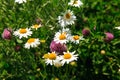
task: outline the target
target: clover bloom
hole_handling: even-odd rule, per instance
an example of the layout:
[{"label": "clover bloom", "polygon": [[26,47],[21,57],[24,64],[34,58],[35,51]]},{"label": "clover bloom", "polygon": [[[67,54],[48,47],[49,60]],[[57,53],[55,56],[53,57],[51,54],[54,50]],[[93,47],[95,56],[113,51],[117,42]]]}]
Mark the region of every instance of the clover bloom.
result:
[{"label": "clover bloom", "polygon": [[82,31],[82,33],[84,36],[88,36],[90,34],[90,30],[88,28],[84,28]]},{"label": "clover bloom", "polygon": [[62,53],[67,51],[67,46],[65,44],[57,43],[53,40],[50,45],[50,49],[52,53],[54,51],[58,54],[64,54]]},{"label": "clover bloom", "polygon": [[2,34],[2,38],[5,39],[10,40],[12,36],[12,34],[11,36],[12,30],[11,29],[5,28]]},{"label": "clover bloom", "polygon": [[114,35],[112,33],[108,32],[105,33],[106,37],[104,39],[105,42],[109,42],[114,39]]}]

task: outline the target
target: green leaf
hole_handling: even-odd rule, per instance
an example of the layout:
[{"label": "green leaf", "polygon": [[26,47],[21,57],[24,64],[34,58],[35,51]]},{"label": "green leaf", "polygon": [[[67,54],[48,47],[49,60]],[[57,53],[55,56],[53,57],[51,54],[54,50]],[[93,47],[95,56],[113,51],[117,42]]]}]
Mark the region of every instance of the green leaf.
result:
[{"label": "green leaf", "polygon": [[2,68],[4,66],[5,62],[1,61],[0,64],[0,68]]},{"label": "green leaf", "polygon": [[22,42],[23,44],[23,41],[19,39],[17,39],[17,42],[21,44]]},{"label": "green leaf", "polygon": [[120,44],[120,41],[115,41],[113,44],[113,45]]}]

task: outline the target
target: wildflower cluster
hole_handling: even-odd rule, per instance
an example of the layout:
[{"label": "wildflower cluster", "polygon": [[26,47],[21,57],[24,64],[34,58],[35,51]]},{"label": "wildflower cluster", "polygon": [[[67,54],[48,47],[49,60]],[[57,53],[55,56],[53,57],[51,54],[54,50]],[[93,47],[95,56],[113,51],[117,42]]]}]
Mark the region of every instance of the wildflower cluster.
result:
[{"label": "wildflower cluster", "polygon": [[30,39],[28,39],[24,46],[25,48],[30,49],[30,46],[32,48],[36,47],[40,44],[40,40],[37,38],[30,38],[29,37],[32,35],[33,31],[30,29],[35,29],[36,30],[42,26],[41,24],[37,24],[33,25],[29,28],[21,28],[13,32],[13,35],[19,37],[19,39],[26,38],[28,38]]},{"label": "wildflower cluster", "polygon": [[[63,15],[59,16],[58,17],[58,21],[59,25],[62,29],[55,33],[55,35],[52,42],[51,41],[50,47],[51,53],[46,54],[42,57],[45,59],[45,62],[48,66],[48,64],[56,66],[63,66],[65,63],[68,64],[73,61],[77,61],[78,57],[78,54],[75,54],[76,51],[70,52],[67,48],[67,43],[72,43],[79,44],[80,39],[81,40],[85,40],[84,39],[82,35],[81,36],[76,34],[77,35],[72,35],[71,32],[72,31],[68,28],[66,27],[73,24],[75,24],[75,20],[77,20],[76,16],[74,15],[73,11],[72,11],[69,9],[65,11],[66,12],[61,14]],[[72,0],[67,4],[71,6],[79,7],[83,4],[80,0]]]},{"label": "wildflower cluster", "polygon": [[[1,12],[0,18],[1,22],[0,24],[1,26],[0,31],[1,29],[1,35],[0,48],[1,46],[0,55],[0,80],[6,80],[12,79],[21,80],[26,79],[39,80],[43,79],[47,80],[51,79],[52,80],[69,80],[69,79],[73,80],[77,79],[86,80],[91,80],[96,79],[100,76],[99,80],[104,80],[102,79],[108,80],[112,79],[119,80],[120,70],[120,63],[119,56],[120,48],[119,50],[120,44],[120,27],[119,20],[120,16],[118,14],[120,9],[118,7],[120,2],[116,0],[112,1],[112,0],[108,2],[104,0],[99,1],[87,0],[47,0],[2,0],[0,2],[1,8],[0,12]],[[87,78],[86,75],[90,75]]]}]

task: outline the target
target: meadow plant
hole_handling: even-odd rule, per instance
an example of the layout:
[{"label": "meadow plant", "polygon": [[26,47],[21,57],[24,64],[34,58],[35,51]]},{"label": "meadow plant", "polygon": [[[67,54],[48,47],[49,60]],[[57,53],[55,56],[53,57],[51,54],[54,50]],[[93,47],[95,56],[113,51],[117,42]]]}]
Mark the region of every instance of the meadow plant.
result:
[{"label": "meadow plant", "polygon": [[120,5],[119,7],[120,1],[114,0],[107,1],[103,0],[65,0],[67,1],[61,0],[2,0],[0,3],[1,7],[0,8],[0,31],[1,35],[0,46],[1,47],[0,52],[0,80],[120,80],[120,26]]}]

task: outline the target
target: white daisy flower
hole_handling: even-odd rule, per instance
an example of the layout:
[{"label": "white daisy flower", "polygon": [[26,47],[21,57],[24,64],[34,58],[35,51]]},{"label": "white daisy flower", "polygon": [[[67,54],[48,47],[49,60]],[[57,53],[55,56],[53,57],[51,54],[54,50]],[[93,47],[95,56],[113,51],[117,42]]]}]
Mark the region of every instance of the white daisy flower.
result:
[{"label": "white daisy flower", "polygon": [[79,0],[71,0],[68,4],[68,5],[76,7],[79,7],[84,4]]},{"label": "white daisy flower", "polygon": [[45,62],[48,66],[50,64],[51,65],[55,65],[56,63],[57,61],[58,63],[59,57],[60,56],[56,56],[58,55],[54,52],[53,52],[46,54],[42,57],[45,58]]},{"label": "white daisy flower", "polygon": [[65,43],[66,44],[69,40],[68,41],[69,34],[68,34],[65,32],[60,32],[60,31],[56,33],[54,39],[55,42],[57,43],[61,43],[61,44]]},{"label": "white daisy flower", "polygon": [[28,1],[24,0],[15,0],[15,2],[20,4],[24,2],[26,3]]},{"label": "white daisy flower", "polygon": [[30,38],[30,40],[29,38],[27,42],[26,42],[24,47],[28,49],[30,49],[30,47],[36,47],[40,44],[40,40],[36,38]]},{"label": "white daisy flower", "polygon": [[83,36],[75,35],[73,36],[71,36],[70,40],[74,43],[78,44],[80,40],[84,40]]},{"label": "white daisy flower", "polygon": [[114,28],[120,30],[120,26],[116,27]]},{"label": "white daisy flower", "polygon": [[61,55],[60,58],[62,65],[66,64],[65,63],[69,64],[70,62],[75,61],[76,61],[78,57],[77,53],[75,56],[75,52],[76,51],[72,52],[66,51],[68,52],[64,52],[64,55]]},{"label": "white daisy flower", "polygon": [[40,23],[39,25],[37,24],[33,25],[32,24],[31,28],[36,29],[36,30],[42,26]]},{"label": "white daisy flower", "polygon": [[65,26],[74,24],[75,22],[74,21],[76,20],[76,16],[74,15],[72,11],[68,10],[61,16],[58,16],[58,21],[61,26],[61,27],[65,27]]},{"label": "white daisy flower", "polygon": [[23,37],[28,38],[28,36],[31,36],[32,32],[33,31],[29,31],[32,29],[25,28],[21,28],[19,29],[12,34],[16,36],[17,36],[21,39]]}]

